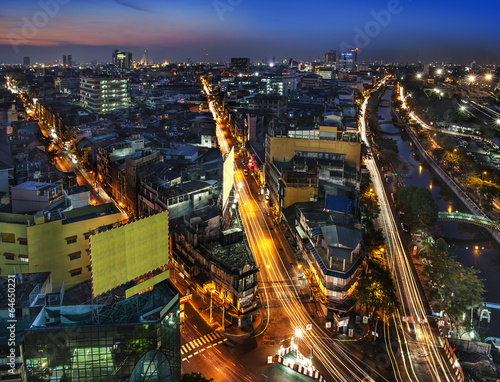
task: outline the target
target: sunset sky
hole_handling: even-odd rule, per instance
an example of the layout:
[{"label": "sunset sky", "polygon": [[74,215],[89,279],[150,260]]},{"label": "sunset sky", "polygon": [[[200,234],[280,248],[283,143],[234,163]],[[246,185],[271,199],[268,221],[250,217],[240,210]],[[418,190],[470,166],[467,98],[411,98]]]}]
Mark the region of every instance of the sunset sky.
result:
[{"label": "sunset sky", "polygon": [[147,47],[154,61],[184,61],[188,58],[201,62],[205,48],[210,61],[227,61],[232,57],[245,56],[257,61],[265,57],[283,59],[292,57],[309,61],[321,57],[330,49],[339,50],[348,46],[360,47],[360,61],[383,59],[403,61],[430,60],[469,63],[473,60],[483,63],[496,63],[500,61],[498,15],[500,3],[482,0],[470,2],[392,0],[388,1],[316,1],[208,0],[164,1],[146,0],[137,3],[130,0],[24,0],[2,2],[0,18],[0,63],[21,63],[23,56],[31,56],[31,62],[53,62],[61,59],[63,54],[72,54],[74,62],[88,62],[95,59],[109,63],[113,49],[132,51],[134,60],[139,60]]}]

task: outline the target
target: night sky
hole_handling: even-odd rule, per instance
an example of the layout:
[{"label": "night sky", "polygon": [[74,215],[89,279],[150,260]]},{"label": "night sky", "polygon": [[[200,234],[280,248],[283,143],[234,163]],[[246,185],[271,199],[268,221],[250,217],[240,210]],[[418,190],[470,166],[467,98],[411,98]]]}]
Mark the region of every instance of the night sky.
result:
[{"label": "night sky", "polygon": [[112,50],[116,49],[132,51],[134,60],[139,60],[147,47],[150,57],[157,62],[170,61],[184,61],[189,58],[196,62],[203,60],[203,48],[208,52],[208,61],[227,61],[232,57],[249,57],[253,60],[294,58],[309,61],[322,57],[325,52],[332,49],[340,50],[349,47],[360,47],[359,61],[371,61],[375,60],[413,62],[441,61],[468,64],[474,60],[483,64],[500,64],[500,28],[498,24],[500,2],[478,0],[473,2],[416,0],[364,1],[326,1],[200,0],[143,0],[139,2],[130,0],[20,0],[2,2],[0,16],[0,63],[21,63],[24,56],[31,56],[31,63],[61,60],[63,54],[72,54],[74,62],[89,62],[94,59],[110,63]]}]

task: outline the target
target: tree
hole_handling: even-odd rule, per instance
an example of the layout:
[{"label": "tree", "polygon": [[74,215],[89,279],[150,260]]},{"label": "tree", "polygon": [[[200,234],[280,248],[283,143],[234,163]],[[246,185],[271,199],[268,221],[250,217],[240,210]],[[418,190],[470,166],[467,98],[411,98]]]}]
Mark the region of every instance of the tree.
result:
[{"label": "tree", "polygon": [[379,311],[387,315],[391,314],[395,311],[398,304],[394,280],[389,269],[382,264],[374,261],[368,260],[368,266],[364,273],[359,279],[355,291],[355,295],[361,305],[365,306],[366,310],[374,312]]},{"label": "tree", "polygon": [[[423,255],[428,261],[425,263],[423,273],[428,279],[431,287],[431,295],[437,302],[437,308],[444,311],[454,324],[461,323],[465,314],[473,307],[483,304],[484,284],[478,277],[479,271],[471,267],[465,267],[447,254],[448,247],[443,238],[436,240],[436,248],[428,248]],[[468,319],[463,323],[467,326],[471,323]]]},{"label": "tree", "polygon": [[438,218],[438,213],[439,209],[433,198],[432,193],[428,190],[420,187],[409,185],[410,186],[399,187],[396,192],[395,197],[396,204],[401,211],[405,213],[405,220],[411,227],[418,228],[425,228],[430,229],[436,222]]},{"label": "tree", "polygon": [[183,374],[181,377],[180,381],[183,382],[209,382],[213,381],[213,378],[209,379],[209,380],[203,377],[201,373],[192,372],[194,373]]}]

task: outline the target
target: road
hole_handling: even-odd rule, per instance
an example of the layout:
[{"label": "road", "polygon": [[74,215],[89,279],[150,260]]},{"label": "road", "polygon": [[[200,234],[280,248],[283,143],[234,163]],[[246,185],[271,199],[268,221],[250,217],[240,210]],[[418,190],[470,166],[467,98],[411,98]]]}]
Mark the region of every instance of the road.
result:
[{"label": "road", "polygon": [[[344,343],[332,339],[332,329],[326,329],[324,316],[319,321],[316,317],[322,314],[318,304],[310,301],[308,287],[303,280],[298,280],[297,276],[302,270],[279,226],[272,219],[267,205],[260,195],[252,176],[244,176],[243,166],[239,161],[234,180],[238,194],[240,214],[252,254],[261,271],[259,280],[262,318],[266,324],[259,333],[255,333],[255,338],[259,346],[253,353],[250,363],[263,370],[268,356],[276,354],[280,344],[288,346],[297,329],[301,330],[299,350],[307,356],[314,348],[314,364],[328,381],[352,381],[371,380],[370,377],[379,380],[388,380],[378,372],[375,365],[368,365],[356,355],[352,354]],[[219,108],[211,94],[208,84],[203,80],[204,90],[208,95],[210,108],[217,123],[217,129],[225,130],[216,111]],[[265,337],[277,339],[274,346],[268,347],[263,344]],[[220,142],[221,150],[227,152],[231,145]],[[250,361],[239,358],[243,365]],[[311,324],[311,330],[305,329]],[[218,133],[218,138],[224,136]]]},{"label": "road", "polygon": [[[386,255],[389,266],[393,273],[396,283],[400,308],[392,318],[384,320],[384,337],[387,342],[398,343],[397,353],[403,355],[403,361],[399,363],[395,376],[397,381],[417,380],[422,381],[456,381],[455,376],[443,352],[435,325],[431,326],[427,318],[430,309],[422,295],[418,279],[414,272],[405,246],[400,235],[399,227],[393,214],[379,171],[372,154],[368,156],[365,162],[367,168],[370,172],[374,190],[377,196],[381,210],[380,222],[386,239],[387,247]],[[362,139],[368,148],[369,153],[371,154],[371,149],[366,133],[366,122],[365,117],[366,109],[371,93],[383,86],[388,79],[386,78],[368,93],[362,105],[360,121]],[[394,330],[388,327],[390,322],[399,330]],[[396,358],[391,361],[396,364]],[[390,337],[397,340],[392,342]]]}]

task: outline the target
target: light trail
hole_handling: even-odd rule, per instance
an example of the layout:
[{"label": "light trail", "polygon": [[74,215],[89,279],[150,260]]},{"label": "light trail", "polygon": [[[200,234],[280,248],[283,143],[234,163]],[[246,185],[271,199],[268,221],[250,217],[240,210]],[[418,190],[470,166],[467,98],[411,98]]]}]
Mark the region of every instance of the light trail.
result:
[{"label": "light trail", "polygon": [[[386,255],[389,266],[394,276],[399,299],[401,303],[400,312],[396,312],[393,317],[397,328],[406,325],[407,329],[404,333],[404,338],[400,337],[397,331],[399,348],[403,356],[403,367],[397,375],[398,380],[404,381],[408,380],[439,381],[456,381],[455,375],[449,372],[449,364],[443,357],[438,341],[429,324],[426,317],[427,313],[419,288],[419,281],[415,277],[410,263],[407,256],[386,194],[383,185],[382,179],[374,160],[366,133],[366,122],[365,117],[366,109],[371,93],[380,89],[388,79],[384,78],[375,88],[369,92],[362,105],[360,121],[362,139],[365,143],[370,154],[365,163],[371,175],[374,190],[377,196],[381,210],[382,229],[387,241],[387,248]],[[421,377],[411,357],[417,358],[415,353],[423,347],[426,352],[425,363],[426,375]],[[410,337],[408,332],[412,327],[410,319],[413,323],[418,345],[410,346],[409,341]],[[407,108],[403,94],[400,93],[404,108]],[[404,323],[402,317],[406,317],[408,321]]]}]

